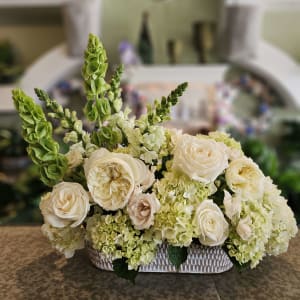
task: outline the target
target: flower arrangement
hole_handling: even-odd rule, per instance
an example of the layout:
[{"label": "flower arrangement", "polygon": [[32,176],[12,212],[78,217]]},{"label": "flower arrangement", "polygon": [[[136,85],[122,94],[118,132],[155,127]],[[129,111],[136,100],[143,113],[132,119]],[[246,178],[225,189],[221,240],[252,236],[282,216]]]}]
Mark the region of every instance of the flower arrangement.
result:
[{"label": "flower arrangement", "polygon": [[[199,243],[207,247],[222,246],[233,261],[242,266],[249,265],[254,268],[265,255],[276,255],[287,251],[289,240],[297,234],[297,228],[293,213],[270,178],[265,177],[257,165],[243,154],[240,144],[225,133],[213,132],[208,135],[191,136],[174,129],[166,129],[160,124],[169,119],[170,107],[175,105],[187,86],[186,82],[180,85],[166,97],[148,107],[148,111],[138,119],[129,116],[129,109],[122,110],[120,79],[122,68],[118,67],[109,83],[105,80],[107,68],[107,55],[97,36],[90,35],[82,71],[87,101],[84,110],[85,115],[95,129],[90,132],[85,131],[75,112],[63,107],[49,97],[46,92],[36,89],[36,94],[48,110],[47,119],[41,107],[19,89],[13,90],[13,99],[22,121],[23,136],[28,145],[27,150],[33,162],[39,166],[41,180],[53,189],[42,197],[40,207],[45,223],[41,229],[54,247],[68,258],[73,256],[75,250],[83,248],[86,242],[113,261],[114,270],[124,278],[134,279],[140,266],[149,264],[155,257],[160,244],[167,243],[170,261],[178,267],[186,260],[188,247],[193,243]],[[59,144],[53,139],[53,128],[48,118],[56,119],[57,129],[64,134],[63,141],[70,145],[69,151],[63,154],[59,150]]]}]

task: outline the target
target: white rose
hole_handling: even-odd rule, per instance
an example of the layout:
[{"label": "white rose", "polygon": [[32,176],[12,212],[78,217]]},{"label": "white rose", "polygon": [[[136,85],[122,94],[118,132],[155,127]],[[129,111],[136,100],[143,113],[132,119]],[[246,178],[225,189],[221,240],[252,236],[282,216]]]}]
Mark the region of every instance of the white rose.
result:
[{"label": "white rose", "polygon": [[237,226],[236,230],[239,236],[245,241],[249,240],[252,234],[252,230],[251,228],[252,222],[250,216],[248,216],[240,220]]},{"label": "white rose", "polygon": [[228,158],[224,144],[215,141],[207,138],[190,136],[184,133],[177,143],[175,150],[173,163],[173,167],[182,171],[192,179],[202,182],[206,184],[213,182],[224,170],[228,165]]},{"label": "white rose", "polygon": [[80,184],[76,183],[66,182],[62,182],[53,187],[52,193],[48,193],[42,197],[40,205],[41,212],[44,217],[45,222],[55,227],[61,228],[70,225],[71,227],[75,227],[81,224],[87,215],[90,208],[89,199],[89,195]]},{"label": "white rose", "polygon": [[134,227],[139,230],[147,229],[154,224],[154,215],[160,208],[160,203],[154,194],[147,194],[140,193],[136,194],[133,194],[129,201],[127,208],[128,213]]},{"label": "white rose", "polygon": [[227,148],[227,152],[229,159],[230,160],[234,160],[240,158],[244,155],[241,149],[234,148],[228,147]]},{"label": "white rose", "polygon": [[144,176],[144,178],[142,182],[141,183],[141,187],[143,191],[145,191],[152,186],[155,180],[155,177],[154,172],[149,171],[148,167],[147,169],[146,176]]},{"label": "white rose", "polygon": [[223,202],[226,216],[232,221],[235,216],[239,217],[241,212],[241,199],[239,195],[236,195],[232,196],[228,191],[224,190],[224,198]]},{"label": "white rose", "polygon": [[85,161],[84,167],[87,184],[92,196],[93,200],[102,207],[107,210],[117,210],[125,207],[128,202],[130,197],[133,192],[135,187],[141,187],[143,191],[147,189],[154,183],[154,175],[142,161],[134,158],[127,154],[119,153],[113,153],[103,148],[102,148],[92,153],[89,159]]},{"label": "white rose", "polygon": [[132,170],[134,177],[135,182],[135,186],[140,186],[144,192],[147,189],[152,186],[155,180],[154,174],[149,169],[144,163],[144,162],[138,159],[134,158],[129,155],[119,153],[121,154],[117,154],[120,158],[124,159],[130,166]]},{"label": "white rose", "polygon": [[65,155],[68,161],[68,165],[70,168],[74,168],[80,165],[83,161],[83,156],[84,152],[85,152],[81,142],[71,146],[69,152],[68,151]]},{"label": "white rose", "polygon": [[208,246],[213,246],[222,245],[225,241],[228,236],[229,232],[229,226],[225,219],[223,214],[220,208],[211,200],[204,200],[198,207],[195,214],[194,223],[196,227],[196,232],[199,236],[199,241],[200,239],[201,244]]},{"label": "white rose", "polygon": [[94,201],[106,210],[116,210],[125,207],[134,189],[134,174],[129,164],[116,153],[112,153],[105,149],[102,148],[92,153],[90,157],[85,161],[84,168],[89,190]]},{"label": "white rose", "polygon": [[251,159],[244,157],[237,159],[232,161],[226,171],[225,175],[227,184],[233,192],[251,197],[253,197],[257,199],[261,198],[264,190],[264,179],[265,179],[263,174],[259,168]]}]

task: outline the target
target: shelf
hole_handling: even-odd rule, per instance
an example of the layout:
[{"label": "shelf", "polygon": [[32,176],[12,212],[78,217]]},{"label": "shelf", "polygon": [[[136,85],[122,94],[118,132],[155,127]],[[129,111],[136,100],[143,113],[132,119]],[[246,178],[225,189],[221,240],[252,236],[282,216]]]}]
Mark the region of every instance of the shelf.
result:
[{"label": "shelf", "polygon": [[159,65],[143,66],[139,66],[131,70],[131,72],[127,74],[125,72],[124,77],[129,80],[129,83],[135,85],[139,84],[160,83],[162,84],[167,83],[177,84],[181,83],[185,81],[206,84],[212,84],[223,81],[225,75],[228,69],[228,64],[217,64],[215,65]]},{"label": "shelf", "polygon": [[0,8],[3,7],[11,8],[16,7],[46,7],[61,6],[70,1],[72,0],[0,0]]},{"label": "shelf", "polygon": [[47,91],[56,85],[55,84],[61,80],[68,78],[73,75],[79,73],[83,62],[81,57],[72,57],[68,55],[67,48],[66,44],[63,43],[51,49],[46,52],[36,60],[33,64],[29,66],[19,81],[19,86],[31,97],[35,98],[34,89],[36,86]]}]

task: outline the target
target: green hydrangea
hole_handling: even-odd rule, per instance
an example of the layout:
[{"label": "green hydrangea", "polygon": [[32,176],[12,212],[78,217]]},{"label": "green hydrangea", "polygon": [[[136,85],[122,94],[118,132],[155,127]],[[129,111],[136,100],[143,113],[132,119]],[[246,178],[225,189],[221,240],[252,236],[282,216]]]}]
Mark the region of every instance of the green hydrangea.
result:
[{"label": "green hydrangea", "polygon": [[163,178],[155,184],[154,189],[157,197],[161,204],[161,208],[155,217],[154,225],[152,229],[153,235],[166,240],[170,244],[174,246],[189,246],[195,236],[193,223],[192,221],[194,217],[195,209],[198,205],[200,203],[209,196],[209,187],[199,182],[192,180],[183,174],[175,172],[166,172]]},{"label": "green hydrangea", "polygon": [[73,228],[69,226],[61,228],[57,228],[52,226],[48,224],[44,224],[42,227],[42,231],[45,236],[50,240],[51,244],[55,249],[64,254],[66,258],[70,258],[74,255],[75,251],[84,248],[85,230],[84,228],[79,226]]},{"label": "green hydrangea", "polygon": [[114,260],[115,259],[126,258],[129,269],[138,269],[139,266],[149,264],[154,258],[156,254],[157,243],[146,239],[141,231],[134,229],[128,215],[119,210],[115,215],[101,215],[97,214],[88,219],[87,226],[87,239],[91,242],[93,247]]},{"label": "green hydrangea", "polygon": [[280,192],[275,185],[269,182],[269,189],[265,192],[263,200],[266,206],[268,206],[272,212],[272,229],[271,236],[266,246],[267,254],[272,255],[278,255],[287,251],[290,239],[296,235],[298,231],[297,224],[293,212],[287,203],[287,200],[281,196],[280,197]]},{"label": "green hydrangea", "polygon": [[241,144],[234,139],[230,137],[230,135],[224,132],[214,131],[216,132],[211,132],[209,133],[209,137],[213,139],[217,142],[221,142],[225,144],[227,146],[232,149],[241,150],[242,152]]},{"label": "green hydrangea", "polygon": [[227,241],[226,245],[228,249],[228,254],[236,259],[241,265],[243,264],[250,263],[251,268],[254,268],[265,255],[266,248],[266,244],[270,237],[272,229],[272,214],[268,207],[264,206],[262,202],[250,200],[242,201],[242,209],[240,217],[241,219],[249,216],[251,220],[251,235],[249,239],[245,241],[238,234],[235,226],[231,226],[230,231],[229,237]]},{"label": "green hydrangea", "polygon": [[165,136],[165,131],[163,127],[161,126],[151,126],[148,132],[146,132],[143,136],[142,142],[145,147],[149,150],[152,151],[159,152],[159,151],[161,147],[164,143],[166,139]]},{"label": "green hydrangea", "polygon": [[271,236],[266,246],[267,254],[272,255],[278,255],[287,251],[289,244],[289,240],[293,237],[295,237],[298,231],[297,225],[292,211],[285,201],[281,202],[278,206],[281,208],[276,210],[272,219],[273,227],[272,231]]}]

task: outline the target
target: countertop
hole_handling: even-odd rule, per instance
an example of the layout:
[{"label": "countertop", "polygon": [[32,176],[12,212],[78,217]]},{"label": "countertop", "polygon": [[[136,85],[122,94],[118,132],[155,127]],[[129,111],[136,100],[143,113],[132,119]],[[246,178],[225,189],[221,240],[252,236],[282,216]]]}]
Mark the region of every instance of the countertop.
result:
[{"label": "countertop", "polygon": [[244,271],[240,274],[235,268],[223,274],[211,275],[169,274],[139,274],[135,285],[117,277],[114,273],[98,270],[91,265],[84,250],[79,251],[72,259],[66,260],[52,249],[46,239],[42,235],[39,227],[0,227],[0,299],[91,299],[116,299],[120,300],[135,299],[170,299],[174,300],[183,299],[244,299],[273,299],[300,299],[300,234],[291,241],[288,253],[275,257],[267,257],[256,269]]}]

